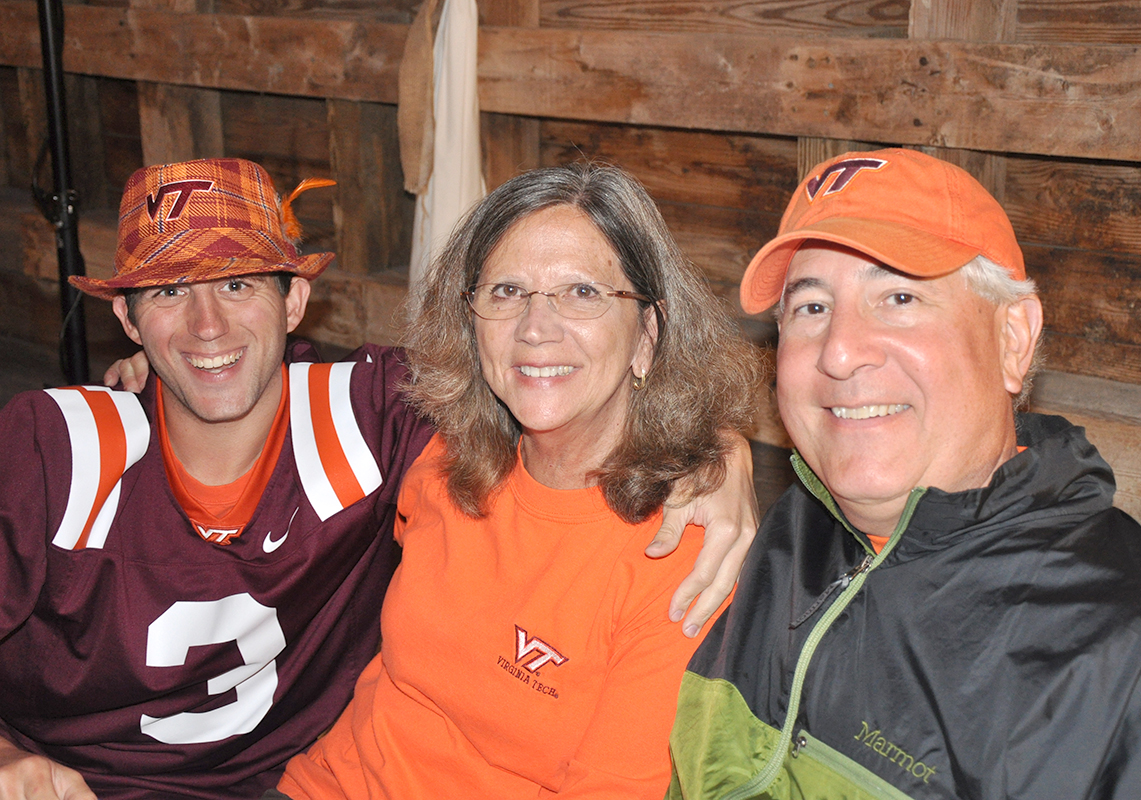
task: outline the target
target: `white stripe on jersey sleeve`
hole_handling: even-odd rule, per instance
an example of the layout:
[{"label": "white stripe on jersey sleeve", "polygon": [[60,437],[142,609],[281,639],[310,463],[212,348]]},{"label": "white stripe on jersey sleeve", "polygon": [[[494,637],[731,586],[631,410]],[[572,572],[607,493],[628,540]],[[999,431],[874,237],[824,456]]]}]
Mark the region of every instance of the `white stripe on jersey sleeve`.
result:
[{"label": "white stripe on jersey sleeve", "polygon": [[290,420],[295,460],[304,491],[320,519],[324,521],[342,509],[341,505],[320,461],[313,428],[309,396],[308,373],[310,363],[294,363],[289,366],[290,386]]},{"label": "white stripe on jersey sleeve", "polygon": [[[76,389],[47,389],[47,393],[62,411],[68,428],[72,461],[72,477],[67,505],[59,528],[53,538],[53,545],[73,550],[82,535],[84,527],[96,502],[101,478],[101,444],[94,416],[83,394]],[[117,408],[126,437],[126,460],[124,471],[138,461],[146,451],[149,444],[150,425],[136,396],[127,392],[112,392],[104,387],[87,387],[87,389],[108,392]],[[87,547],[102,548],[117,510],[121,484],[121,474],[97,514],[87,541]]]},{"label": "white stripe on jersey sleeve", "polygon": [[350,392],[350,384],[354,362],[343,362],[332,365],[329,383],[330,405],[333,422],[345,456],[365,495],[370,494],[382,485],[383,479],[376,461],[368,447],[360,430],[353,411]]},{"label": "white stripe on jersey sleeve", "polygon": [[[67,504],[60,526],[53,538],[53,544],[66,549],[72,549],[77,544],[95,501],[100,479],[101,450],[97,429],[93,413],[80,392],[72,389],[49,389],[45,392],[54,400],[64,416],[70,440],[72,461],[71,482]],[[86,464],[81,464],[79,459],[91,461]]]},{"label": "white stripe on jersey sleeve", "polygon": [[119,412],[126,436],[127,444],[126,467],[129,468],[140,460],[147,450],[149,446],[151,431],[150,423],[136,395],[130,392],[108,390]]}]

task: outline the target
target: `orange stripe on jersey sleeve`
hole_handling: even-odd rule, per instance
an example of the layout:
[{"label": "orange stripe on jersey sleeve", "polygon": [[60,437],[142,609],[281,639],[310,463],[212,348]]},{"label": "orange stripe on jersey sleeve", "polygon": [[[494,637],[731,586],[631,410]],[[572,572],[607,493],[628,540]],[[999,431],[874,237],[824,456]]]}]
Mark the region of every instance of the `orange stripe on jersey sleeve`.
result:
[{"label": "orange stripe on jersey sleeve", "polygon": [[363,498],[365,494],[345,454],[333,422],[329,384],[332,364],[313,364],[308,371],[309,393],[312,423],[318,454],[327,477],[342,507],[347,507]]},{"label": "orange stripe on jersey sleeve", "polygon": [[91,410],[98,431],[100,458],[98,487],[95,502],[74,549],[86,548],[93,524],[108,497],[125,470],[127,457],[127,443],[125,430],[118,410],[110,394],[100,391],[93,391],[79,387],[79,391]]}]

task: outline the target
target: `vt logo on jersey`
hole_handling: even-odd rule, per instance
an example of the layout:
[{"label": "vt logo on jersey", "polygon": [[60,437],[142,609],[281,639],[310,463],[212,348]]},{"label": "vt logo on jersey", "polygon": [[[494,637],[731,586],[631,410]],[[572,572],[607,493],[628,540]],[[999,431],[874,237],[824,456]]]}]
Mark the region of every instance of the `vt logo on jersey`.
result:
[{"label": "vt logo on jersey", "polygon": [[552,646],[537,637],[529,637],[527,631],[515,625],[517,643],[515,663],[535,674],[541,667],[549,663],[559,666],[569,659],[560,653]]},{"label": "vt logo on jersey", "polygon": [[235,528],[226,528],[222,529],[204,526],[196,522],[193,522],[195,529],[202,538],[206,541],[221,545],[229,545],[231,541],[239,536],[244,526],[240,526]]},{"label": "vt logo on jersey", "polygon": [[163,184],[159,186],[155,194],[147,196],[147,211],[152,221],[156,220],[164,199],[167,195],[174,195],[175,199],[165,218],[170,221],[179,218],[194,191],[208,191],[214,186],[213,182],[208,180],[182,180]]},{"label": "vt logo on jersey", "polygon": [[878,170],[887,164],[886,160],[871,158],[853,158],[840,161],[831,165],[819,175],[812,178],[806,183],[805,188],[810,203],[820,195],[823,188],[823,196],[831,195],[841,191],[861,172],[865,170]]}]

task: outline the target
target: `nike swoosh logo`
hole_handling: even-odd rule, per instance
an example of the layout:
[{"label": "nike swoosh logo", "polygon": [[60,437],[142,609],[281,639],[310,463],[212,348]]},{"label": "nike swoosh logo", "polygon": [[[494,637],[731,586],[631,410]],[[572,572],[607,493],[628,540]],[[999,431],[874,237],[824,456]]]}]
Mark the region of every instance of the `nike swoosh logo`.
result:
[{"label": "nike swoosh logo", "polygon": [[289,521],[286,531],[279,539],[275,540],[272,537],[272,530],[268,531],[263,541],[263,551],[268,554],[275,552],[284,542],[287,538],[291,528],[292,522],[299,510],[299,506],[294,512]]}]

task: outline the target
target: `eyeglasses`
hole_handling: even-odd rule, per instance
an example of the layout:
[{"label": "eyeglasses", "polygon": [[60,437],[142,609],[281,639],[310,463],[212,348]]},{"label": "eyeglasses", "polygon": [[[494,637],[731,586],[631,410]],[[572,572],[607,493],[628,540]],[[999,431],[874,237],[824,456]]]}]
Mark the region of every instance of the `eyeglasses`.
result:
[{"label": "eyeglasses", "polygon": [[554,287],[547,291],[527,291],[517,285],[509,283],[487,283],[474,286],[463,294],[475,314],[484,319],[491,320],[509,319],[521,315],[528,306],[532,295],[546,296],[549,308],[564,318],[573,319],[597,319],[610,308],[615,298],[652,302],[651,298],[638,293],[620,290],[606,284],[589,282],[579,282]]}]

